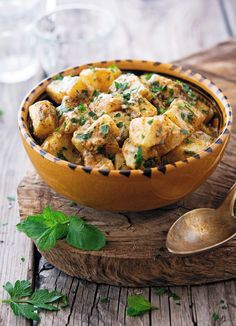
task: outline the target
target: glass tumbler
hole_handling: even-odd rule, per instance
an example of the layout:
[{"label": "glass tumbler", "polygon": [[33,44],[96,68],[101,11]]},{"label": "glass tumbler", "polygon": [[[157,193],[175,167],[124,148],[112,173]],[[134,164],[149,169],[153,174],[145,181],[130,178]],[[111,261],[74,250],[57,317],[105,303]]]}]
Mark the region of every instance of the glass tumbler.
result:
[{"label": "glass tumbler", "polygon": [[34,22],[42,12],[44,7],[44,1],[40,0],[0,0],[0,82],[17,82],[25,80],[33,76],[35,73],[38,66],[36,58],[36,47],[35,37],[33,32]]},{"label": "glass tumbler", "polygon": [[116,24],[116,20],[113,14],[107,10],[95,6],[79,4],[81,5],[65,6],[59,7],[52,12],[46,14],[37,21],[35,28],[36,35],[38,40],[38,51],[39,59],[43,68],[47,74],[51,74],[72,66],[76,66],[80,64],[98,60],[105,60],[109,51],[109,47],[112,46],[112,34]]}]

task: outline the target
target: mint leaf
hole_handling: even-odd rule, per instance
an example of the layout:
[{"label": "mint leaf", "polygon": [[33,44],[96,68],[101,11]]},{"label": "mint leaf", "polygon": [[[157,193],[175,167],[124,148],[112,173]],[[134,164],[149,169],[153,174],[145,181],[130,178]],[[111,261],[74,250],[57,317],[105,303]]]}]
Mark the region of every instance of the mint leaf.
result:
[{"label": "mint leaf", "polygon": [[128,316],[132,316],[132,317],[141,315],[153,309],[153,308],[150,302],[147,300],[141,295],[131,295],[133,296],[128,296],[128,307],[127,312]]},{"label": "mint leaf", "polygon": [[88,224],[83,220],[80,218],[75,217],[71,217],[70,221],[69,226],[67,237],[66,239],[68,243],[72,246],[82,250],[99,250],[105,246],[106,242],[105,236],[104,235],[99,229],[92,225]]},{"label": "mint leaf", "polygon": [[50,207],[46,207],[41,214],[30,216],[16,225],[17,229],[22,232],[23,232],[29,237],[33,239],[38,249],[42,251],[49,250],[54,247],[58,239],[66,238],[67,242],[74,247],[84,250],[98,250],[105,246],[106,240],[104,234],[96,227],[87,223],[83,219],[73,216],[69,216],[59,211],[53,211]]},{"label": "mint leaf", "polygon": [[26,280],[17,280],[14,285],[8,282],[2,287],[10,294],[10,299],[0,300],[4,303],[9,304],[13,312],[17,316],[22,316],[28,319],[36,321],[40,321],[38,311],[42,309],[52,311],[57,311],[60,309],[52,304],[60,300],[64,304],[59,307],[63,307],[67,303],[67,299],[65,295],[54,291],[50,292],[46,289],[41,289],[34,292],[32,291],[30,282]]},{"label": "mint leaf", "polygon": [[68,229],[69,217],[59,211],[53,211],[50,207],[46,207],[41,214],[33,216],[28,216],[28,218],[21,222],[16,225],[18,230],[25,233],[26,235],[34,240],[38,248],[43,251],[48,250],[54,247],[57,240],[63,238],[67,235]]}]

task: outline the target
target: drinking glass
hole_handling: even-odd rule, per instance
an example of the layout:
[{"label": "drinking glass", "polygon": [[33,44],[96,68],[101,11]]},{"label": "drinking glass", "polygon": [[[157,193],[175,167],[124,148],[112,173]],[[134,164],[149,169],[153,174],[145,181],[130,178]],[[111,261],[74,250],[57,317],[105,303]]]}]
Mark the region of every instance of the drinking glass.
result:
[{"label": "drinking glass", "polygon": [[34,26],[34,22],[42,12],[44,7],[44,1],[40,0],[0,0],[0,82],[16,82],[28,79],[33,76],[37,69],[36,50],[35,44],[36,42],[33,31]]},{"label": "drinking glass", "polygon": [[59,7],[55,10],[46,14],[37,21],[35,28],[38,41],[38,54],[42,67],[48,75],[59,71],[71,66],[76,66],[80,64],[98,60],[104,60],[109,49],[112,44],[112,34],[114,30],[116,22],[115,16],[110,12],[97,6],[80,4],[80,5],[67,6]]}]

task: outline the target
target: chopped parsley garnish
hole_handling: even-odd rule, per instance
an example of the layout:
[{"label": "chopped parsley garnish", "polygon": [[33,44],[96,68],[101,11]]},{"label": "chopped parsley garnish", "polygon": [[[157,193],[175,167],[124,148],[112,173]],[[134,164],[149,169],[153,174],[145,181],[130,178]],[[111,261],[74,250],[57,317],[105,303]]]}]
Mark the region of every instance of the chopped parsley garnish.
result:
[{"label": "chopped parsley garnish", "polygon": [[194,151],[188,150],[184,150],[184,154],[192,156],[196,154]]},{"label": "chopped parsley garnish", "polygon": [[146,73],[145,75],[145,79],[148,80],[150,80],[153,74],[154,73]]},{"label": "chopped parsley garnish", "polygon": [[167,86],[165,85],[161,85],[160,87],[158,82],[154,82],[154,84],[153,82],[150,88],[151,92],[155,93],[159,93],[166,90],[167,88]]},{"label": "chopped parsley garnish", "polygon": [[115,161],[115,154],[113,153],[108,153],[107,156],[113,163],[114,165]]},{"label": "chopped parsley garnish", "polygon": [[109,129],[110,129],[109,125],[105,124],[103,124],[100,129],[100,130],[103,135],[107,135],[109,133]]},{"label": "chopped parsley garnish", "polygon": [[131,94],[129,93],[123,93],[123,98],[125,103],[129,101],[131,96]]},{"label": "chopped parsley garnish", "polygon": [[181,117],[184,121],[186,116],[184,112],[181,112]]},{"label": "chopped parsley garnish", "polygon": [[180,129],[180,132],[184,134],[184,135],[188,135],[189,133],[189,131],[185,129]]},{"label": "chopped parsley garnish", "polygon": [[117,90],[125,91],[127,89],[128,85],[128,83],[127,82],[121,83],[120,83],[116,81],[114,82],[115,84],[116,91]]},{"label": "chopped parsley garnish", "polygon": [[119,128],[122,128],[124,124],[123,122],[119,122],[115,125]]},{"label": "chopped parsley garnish", "polygon": [[94,90],[92,96],[93,98],[99,96],[100,94],[100,92],[96,90]]},{"label": "chopped parsley garnish", "polygon": [[84,104],[82,103],[80,103],[76,108],[75,106],[75,110],[77,110],[81,112],[87,111],[86,110],[86,108]]},{"label": "chopped parsley garnish", "polygon": [[188,93],[188,97],[189,97],[193,100],[195,100],[197,97],[194,93],[192,89],[189,89]]},{"label": "chopped parsley garnish", "polygon": [[86,123],[87,119],[83,116],[80,116],[78,120],[80,126],[82,126]]},{"label": "chopped parsley garnish", "polygon": [[71,117],[71,122],[74,124],[78,123],[78,119],[73,117],[72,119]]},{"label": "chopped parsley garnish", "polygon": [[51,79],[54,80],[62,80],[64,77],[60,74],[59,74],[55,76]]},{"label": "chopped parsley garnish", "polygon": [[138,169],[141,167],[142,163],[142,149],[143,148],[139,147],[136,154],[135,155],[135,168]]},{"label": "chopped parsley garnish", "polygon": [[168,110],[166,108],[162,107],[158,107],[157,112],[158,110],[158,114],[163,114]]},{"label": "chopped parsley garnish", "polygon": [[173,88],[169,88],[169,93],[170,97],[173,97],[174,93],[174,89]]},{"label": "chopped parsley garnish", "polygon": [[120,114],[119,112],[115,114],[114,117],[121,117],[121,112]]},{"label": "chopped parsley garnish", "polygon": [[153,119],[149,120],[147,122],[150,126],[153,122]]},{"label": "chopped parsley garnish", "polygon": [[98,146],[96,152],[99,154],[104,154],[105,150],[105,146]]},{"label": "chopped parsley garnish", "polygon": [[145,168],[150,168],[155,166],[156,164],[156,162],[154,158],[150,158],[146,160],[145,160],[144,164],[143,164]]},{"label": "chopped parsley garnish", "polygon": [[97,115],[92,111],[90,111],[89,110],[88,115],[94,119],[92,120],[96,120],[97,119]]},{"label": "chopped parsley garnish", "polygon": [[68,161],[64,155],[63,152],[63,150],[59,150],[61,151],[57,152],[57,156],[58,158],[63,160]]},{"label": "chopped parsley garnish", "polygon": [[109,68],[112,72],[116,72],[118,69],[118,68],[115,64],[111,64],[113,65],[108,66],[108,70]]},{"label": "chopped parsley garnish", "polygon": [[73,109],[62,104],[56,108],[57,111],[60,117],[63,113],[69,112],[67,111],[72,111]]},{"label": "chopped parsley garnish", "polygon": [[187,138],[182,141],[187,144],[192,144],[194,142],[192,141],[188,138]]},{"label": "chopped parsley garnish", "polygon": [[187,114],[187,121],[190,123],[192,123],[193,118],[194,114],[191,112]]},{"label": "chopped parsley garnish", "polygon": [[168,105],[169,105],[173,102],[174,98],[173,97],[169,97],[171,98],[168,98],[165,100],[165,104]]},{"label": "chopped parsley garnish", "polygon": [[81,134],[77,134],[76,137],[77,139],[82,140],[89,140],[87,139],[91,138],[91,133],[83,133]]}]

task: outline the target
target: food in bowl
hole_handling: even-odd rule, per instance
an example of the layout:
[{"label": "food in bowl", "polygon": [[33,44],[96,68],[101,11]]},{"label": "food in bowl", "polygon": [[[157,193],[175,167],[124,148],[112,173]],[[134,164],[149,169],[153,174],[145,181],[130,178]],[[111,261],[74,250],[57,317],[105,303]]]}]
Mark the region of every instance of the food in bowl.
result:
[{"label": "food in bowl", "polygon": [[[123,211],[139,211],[157,208],[176,202],[200,186],[213,172],[221,159],[230,136],[232,121],[232,109],[225,95],[215,84],[205,77],[198,73],[186,68],[172,64],[139,60],[115,60],[92,63],[67,69],[56,76],[50,76],[39,83],[28,93],[19,110],[18,121],[21,137],[27,153],[37,172],[50,187],[61,195],[80,204],[102,210]],[[111,169],[80,165],[75,163],[82,159],[80,153],[76,152],[78,161],[74,159],[75,145],[71,146],[70,134],[65,137],[66,133],[57,133],[57,137],[62,141],[68,142],[71,147],[72,158],[67,157],[68,162],[62,158],[69,153],[65,149],[60,156],[60,147],[57,151],[58,155],[52,155],[39,145],[44,143],[48,136],[38,136],[33,134],[34,130],[29,114],[29,108],[37,102],[46,100],[55,107],[60,106],[62,100],[65,95],[73,98],[73,93],[76,93],[75,81],[83,70],[94,67],[91,71],[97,68],[106,68],[114,63],[124,74],[128,72],[137,76],[148,75],[144,78],[154,74],[160,75],[174,81],[179,80],[184,84],[188,85],[199,98],[203,102],[213,110],[212,118],[201,126],[198,131],[207,134],[208,130],[213,131],[208,136],[214,138],[214,130],[219,134],[209,146],[200,150],[191,148],[198,154],[187,157],[185,151],[179,151],[177,154],[180,159],[180,152],[186,159],[167,164],[162,163],[150,168],[130,169]],[[48,86],[58,84],[56,95],[53,101],[48,94]],[[53,135],[54,125],[52,121],[56,122],[56,132],[58,127],[57,113],[55,121],[52,113],[52,119],[48,125],[51,129]],[[35,129],[40,133],[40,122],[43,115],[39,117],[39,122]],[[65,85],[66,80],[72,80],[70,84]],[[87,95],[87,90],[81,94]],[[168,158],[173,161],[176,157]],[[216,127],[219,120],[219,128]],[[64,80],[63,84],[58,82]]]},{"label": "food in bowl", "polygon": [[143,73],[138,75],[132,72],[121,71],[116,65],[105,67],[93,67],[84,69],[77,75],[63,77],[59,75],[50,82],[46,89],[48,98],[34,103],[29,108],[29,115],[32,135],[44,151],[63,160],[88,167],[112,170],[123,170],[144,169],[175,162],[196,154],[201,150],[208,147],[218,136],[219,122],[219,115],[213,103],[187,84],[177,78],[171,78],[155,73]]}]

